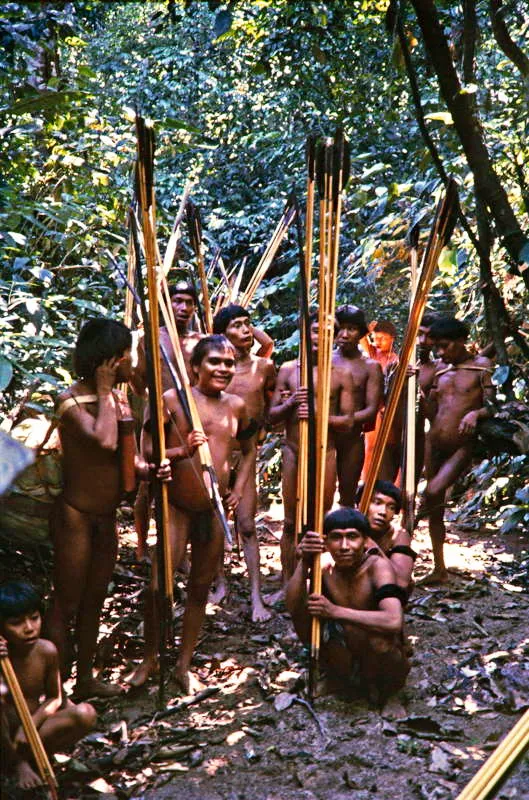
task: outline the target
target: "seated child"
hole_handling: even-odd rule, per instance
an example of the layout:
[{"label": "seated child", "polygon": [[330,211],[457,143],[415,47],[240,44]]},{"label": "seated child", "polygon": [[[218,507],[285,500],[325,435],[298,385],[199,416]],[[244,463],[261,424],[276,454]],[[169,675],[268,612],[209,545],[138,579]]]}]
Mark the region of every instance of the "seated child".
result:
[{"label": "seated child", "polygon": [[[53,642],[40,638],[41,624],[41,599],[31,585],[16,580],[0,586],[0,658],[9,657],[37,729],[46,750],[50,754],[72,746],[95,726],[96,712],[89,703],[74,704],[63,697],[57,650]],[[1,745],[3,765],[14,771],[20,789],[31,789],[43,783],[32,765],[31,752],[3,677],[0,681],[0,691]]]}]

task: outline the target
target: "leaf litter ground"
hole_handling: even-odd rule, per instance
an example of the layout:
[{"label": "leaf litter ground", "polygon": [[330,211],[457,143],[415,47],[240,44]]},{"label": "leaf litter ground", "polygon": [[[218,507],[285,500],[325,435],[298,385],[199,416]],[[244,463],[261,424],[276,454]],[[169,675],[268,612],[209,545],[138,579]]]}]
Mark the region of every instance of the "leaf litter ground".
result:
[{"label": "leaf litter ground", "polygon": [[[163,710],[159,710],[156,681],[110,702],[94,701],[99,713],[98,728],[70,754],[59,755],[56,764],[63,798],[144,798],[148,800],[331,800],[375,798],[442,800],[454,799],[529,704],[529,589],[527,540],[520,536],[500,536],[493,531],[465,532],[452,523],[447,542],[447,562],[455,567],[449,587],[416,588],[406,614],[406,634],[412,648],[412,667],[405,690],[381,712],[357,698],[322,695],[310,708],[305,695],[306,661],[283,607],[265,624],[250,622],[248,586],[241,559],[234,553],[229,567],[230,595],[222,606],[209,607],[194,663],[195,672],[207,688],[192,705],[178,696],[169,681]],[[125,519],[121,525],[121,549],[101,627],[99,663],[104,678],[122,680],[142,655],[142,593],[148,574],[148,565],[135,563],[131,524]],[[279,578],[278,514],[262,514],[258,519],[265,593],[277,590]],[[29,576],[46,590],[50,561],[11,550],[3,552],[3,576]],[[529,764],[521,763],[496,796],[503,798],[529,798]],[[422,523],[415,540],[420,556],[416,564],[416,581],[426,574],[431,562],[427,529]],[[183,601],[186,581],[177,578],[174,595]],[[182,610],[181,601],[175,610],[177,641]],[[17,796],[12,787],[6,786],[6,799]]]}]

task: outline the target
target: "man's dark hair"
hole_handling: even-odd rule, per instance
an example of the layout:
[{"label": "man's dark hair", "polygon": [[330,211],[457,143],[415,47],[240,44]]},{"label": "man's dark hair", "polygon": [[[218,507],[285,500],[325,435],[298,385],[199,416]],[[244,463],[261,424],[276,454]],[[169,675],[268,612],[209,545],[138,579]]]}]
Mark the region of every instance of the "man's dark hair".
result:
[{"label": "man's dark hair", "polygon": [[132,336],[130,330],[121,322],[105,318],[95,318],[85,323],[81,329],[76,343],[73,360],[75,373],[81,378],[88,379],[93,378],[96,370],[103,362],[112,358],[122,356],[124,352],[132,346]]},{"label": "man's dark hair", "polygon": [[359,329],[362,337],[366,335],[368,331],[368,329],[364,313],[361,309],[353,305],[341,305],[336,312],[336,320],[338,325],[347,324],[353,325]]},{"label": "man's dark hair", "polygon": [[373,329],[373,332],[379,332],[388,334],[394,338],[397,336],[397,330],[394,324],[387,320],[381,320],[377,321]]},{"label": "man's dark hair", "polygon": [[327,536],[331,531],[335,530],[356,529],[365,537],[371,536],[371,528],[365,515],[359,511],[350,507],[344,506],[325,515],[323,529],[324,536]]},{"label": "man's dark hair", "polygon": [[42,610],[42,599],[33,586],[25,582],[19,581],[11,581],[0,585],[0,625],[9,619]]},{"label": "man's dark hair", "polygon": [[445,339],[453,341],[460,339],[467,340],[469,333],[469,328],[465,323],[452,316],[447,316],[435,321],[431,326],[429,330],[429,338],[435,340]]},{"label": "man's dark hair", "polygon": [[250,316],[248,310],[239,305],[233,304],[230,303],[219,311],[213,318],[213,334],[224,334],[228,326],[234,319],[243,317],[249,319]]},{"label": "man's dark hair", "polygon": [[431,311],[427,311],[423,314],[420,325],[424,327],[430,328],[435,322],[443,318],[443,315],[438,312]]},{"label": "man's dark hair", "polygon": [[223,334],[214,334],[201,338],[195,346],[191,354],[190,363],[192,367],[198,367],[211,350],[219,349],[220,350],[230,349],[234,351],[233,345],[231,343]]},{"label": "man's dark hair", "polygon": [[[315,310],[311,311],[309,315],[309,323],[311,327],[315,323],[319,322],[319,312],[316,308]],[[336,335],[339,329],[338,323],[336,317],[334,320],[334,331]]]},{"label": "man's dark hair", "polygon": [[179,280],[169,288],[169,295],[172,299],[172,297],[177,294],[185,294],[191,296],[195,304],[198,305],[198,298],[197,291],[193,283],[189,281],[185,280]]},{"label": "man's dark hair", "polygon": [[[377,480],[374,485],[372,494],[372,498],[376,493],[380,493],[391,498],[395,501],[397,513],[400,512],[402,505],[402,494],[400,489],[391,482],[386,480]],[[356,498],[357,503],[360,503],[363,492],[363,485],[358,487]]]}]

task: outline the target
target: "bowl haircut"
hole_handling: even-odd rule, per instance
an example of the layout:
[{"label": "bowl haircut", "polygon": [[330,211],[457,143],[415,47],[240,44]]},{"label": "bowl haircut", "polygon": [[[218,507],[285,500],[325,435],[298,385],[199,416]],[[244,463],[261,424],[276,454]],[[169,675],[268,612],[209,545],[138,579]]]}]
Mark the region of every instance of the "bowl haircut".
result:
[{"label": "bowl haircut", "polygon": [[219,311],[214,317],[213,322],[213,334],[223,334],[229,325],[234,319],[241,318],[245,318],[249,319],[250,316],[248,310],[239,305],[230,303]]},{"label": "bowl haircut", "polygon": [[429,332],[429,338],[435,340],[446,339],[450,341],[455,341],[461,339],[466,340],[469,335],[469,329],[467,324],[456,318],[451,316],[447,316],[435,321],[431,326]]},{"label": "bowl haircut", "polygon": [[200,339],[193,349],[190,360],[191,367],[199,367],[202,362],[211,350],[224,350],[228,349],[234,351],[233,345],[231,343],[223,334],[212,334]]},{"label": "bowl haircut", "polygon": [[132,334],[128,327],[118,321],[105,318],[96,318],[87,322],[82,326],[75,347],[73,360],[75,372],[79,378],[89,379],[93,378],[96,370],[103,362],[116,357],[121,357],[126,350],[132,347]]},{"label": "bowl haircut", "polygon": [[362,337],[368,333],[368,329],[364,313],[361,309],[353,305],[341,305],[336,312],[336,320],[338,325],[349,324],[358,328]]},{"label": "bowl haircut", "polygon": [[36,590],[31,584],[21,581],[10,581],[0,585],[0,628],[3,628],[4,623],[10,619],[36,612],[42,613],[42,598]]}]

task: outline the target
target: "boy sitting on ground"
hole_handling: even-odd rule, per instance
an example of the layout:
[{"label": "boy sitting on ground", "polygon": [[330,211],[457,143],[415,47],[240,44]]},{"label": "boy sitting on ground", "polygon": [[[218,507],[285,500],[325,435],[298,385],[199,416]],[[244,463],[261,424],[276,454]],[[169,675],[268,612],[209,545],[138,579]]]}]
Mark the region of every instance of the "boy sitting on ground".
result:
[{"label": "boy sitting on ground", "polygon": [[[406,592],[397,585],[394,571],[389,560],[366,548],[371,531],[366,516],[347,506],[325,515],[323,536],[308,530],[297,549],[299,559],[296,569],[287,586],[286,603],[299,638],[306,644],[310,642],[312,616],[322,619],[321,662],[330,674],[343,680],[357,674],[370,699],[383,705],[389,695],[404,686],[409,667],[402,645],[403,605],[406,601]],[[322,564],[322,594],[307,594],[307,581],[314,556],[325,552],[329,554]]]},{"label": "boy sitting on ground", "polygon": [[[94,727],[96,720],[96,712],[90,704],[84,702],[76,705],[63,697],[57,649],[51,641],[40,638],[41,626],[41,599],[31,585],[16,580],[0,586],[0,658],[9,657],[36,727],[48,754],[71,747]],[[6,685],[1,678],[0,682],[1,748],[6,767],[14,770],[19,788],[30,789],[43,783],[32,765],[30,749]]]}]

